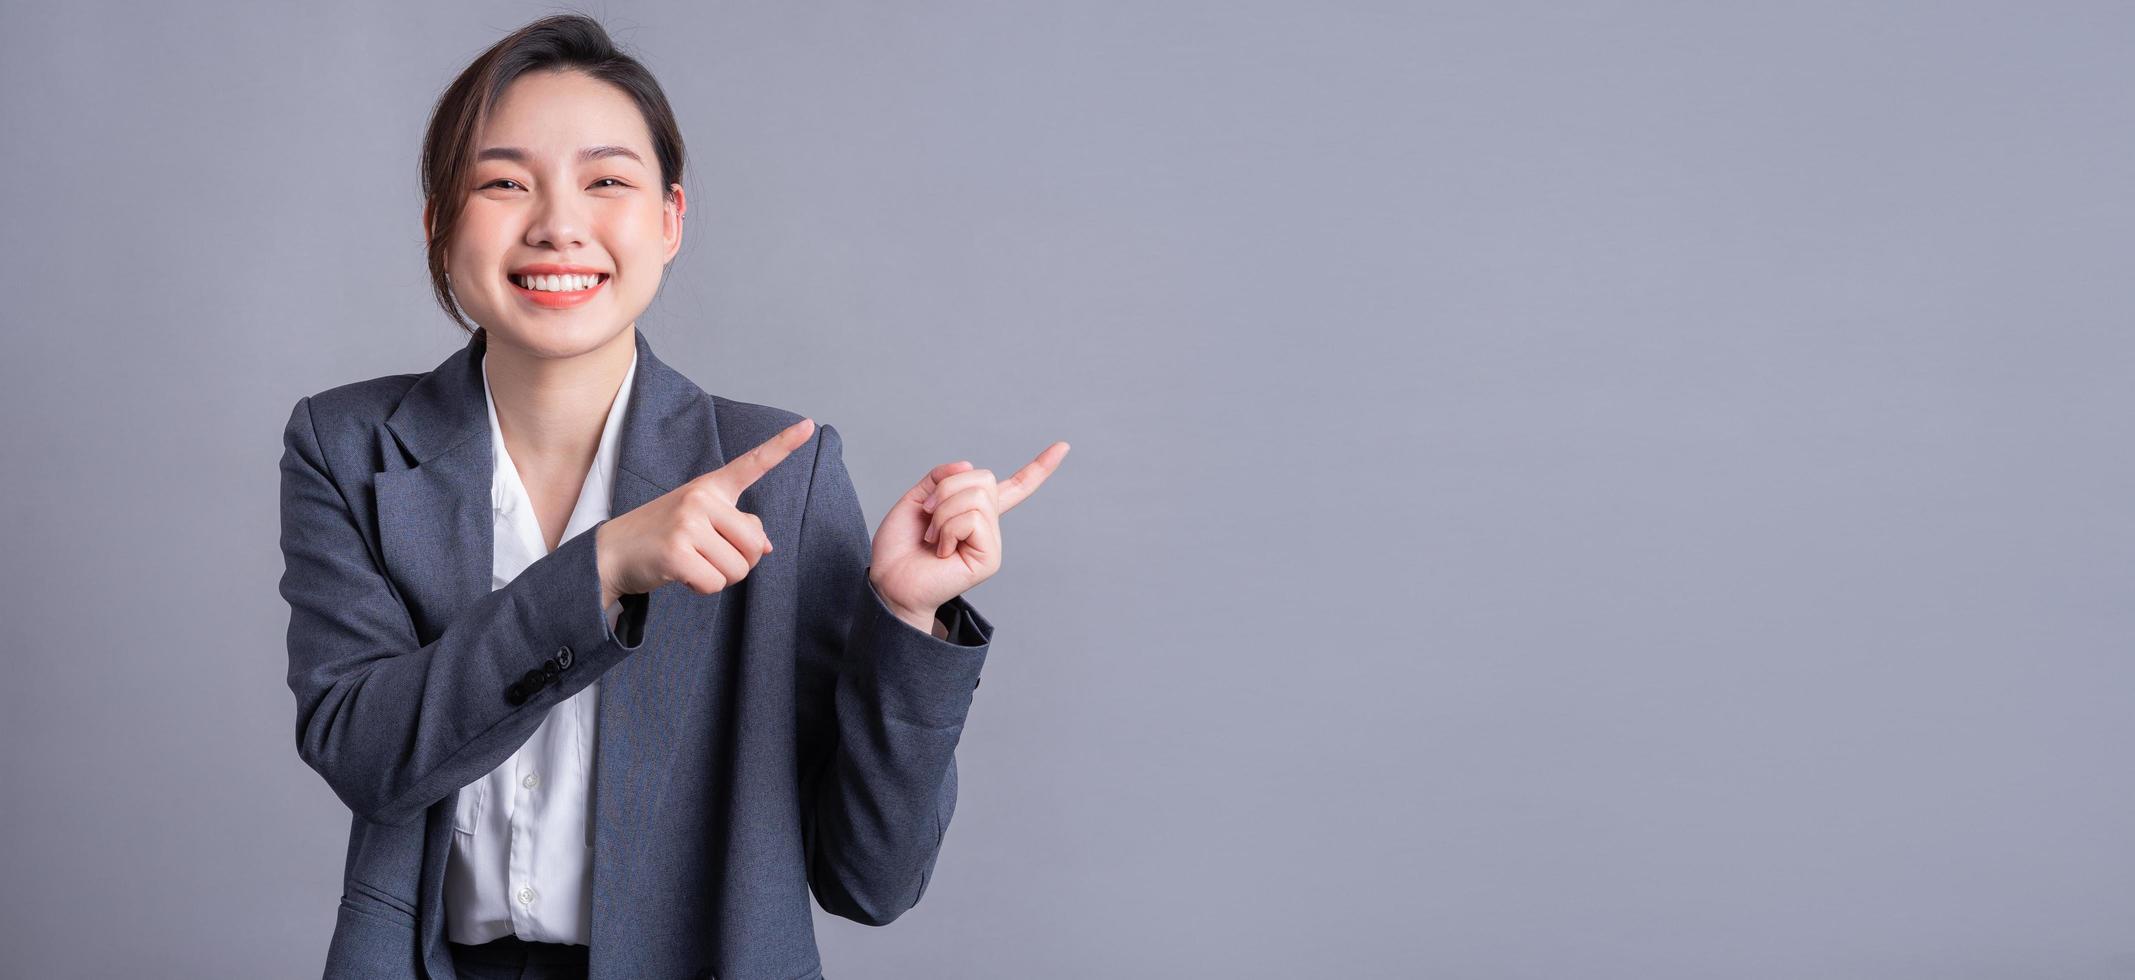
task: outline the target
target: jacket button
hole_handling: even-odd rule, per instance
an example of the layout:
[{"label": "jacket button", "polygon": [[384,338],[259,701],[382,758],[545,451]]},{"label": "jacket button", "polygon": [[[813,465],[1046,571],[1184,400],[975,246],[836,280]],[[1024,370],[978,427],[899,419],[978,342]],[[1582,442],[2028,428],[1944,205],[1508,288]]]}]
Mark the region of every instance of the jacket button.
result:
[{"label": "jacket button", "polygon": [[569,669],[574,660],[573,652],[570,647],[566,645],[560,648],[554,659],[560,669]]},{"label": "jacket button", "polygon": [[974,691],[982,681],[982,677],[975,679],[974,684]]},{"label": "jacket button", "polygon": [[528,698],[527,692],[521,684],[516,682],[507,688],[505,696],[508,703],[514,706],[522,705]]},{"label": "jacket button", "polygon": [[538,667],[527,671],[520,681],[528,690],[535,690],[546,683],[546,675]]},{"label": "jacket button", "polygon": [[543,662],[541,669],[546,682],[555,682],[561,669],[557,660],[552,658]]}]

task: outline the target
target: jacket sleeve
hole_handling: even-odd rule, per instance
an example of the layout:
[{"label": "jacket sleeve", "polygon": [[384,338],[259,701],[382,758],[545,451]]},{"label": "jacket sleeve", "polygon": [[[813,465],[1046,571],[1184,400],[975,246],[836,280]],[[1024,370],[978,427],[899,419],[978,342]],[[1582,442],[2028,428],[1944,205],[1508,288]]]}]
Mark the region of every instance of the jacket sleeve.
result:
[{"label": "jacket sleeve", "polygon": [[804,817],[808,880],[815,898],[827,912],[869,925],[886,925],[919,902],[931,874],[958,797],[954,754],[994,629],[961,595],[940,607],[936,615],[950,628],[947,640],[915,628],[892,613],[870,583],[871,539],[852,483],[842,460],[840,436],[833,426],[822,426],[800,534],[800,655],[804,669],[834,670],[834,711],[825,714],[830,746],[804,775],[814,802]]},{"label": "jacket sleeve", "polygon": [[[601,604],[594,526],[528,566],[512,583],[472,601],[428,644],[421,643],[406,607],[374,558],[345,497],[330,475],[306,398],[298,402],[286,427],[280,468],[281,546],[286,563],[279,590],[290,605],[288,682],[297,702],[297,751],[356,815],[374,823],[403,825],[500,764],[531,734],[551,706],[575,694],[643,642],[647,596],[623,596],[621,617],[612,624]],[[542,683],[526,684],[529,670],[542,677]],[[552,674],[543,670],[546,661],[560,664]]]}]

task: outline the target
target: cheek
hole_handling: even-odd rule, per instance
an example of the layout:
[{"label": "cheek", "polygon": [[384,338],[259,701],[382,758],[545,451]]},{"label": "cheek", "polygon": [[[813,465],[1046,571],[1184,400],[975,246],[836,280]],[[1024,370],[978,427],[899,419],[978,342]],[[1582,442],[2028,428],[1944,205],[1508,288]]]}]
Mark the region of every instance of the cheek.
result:
[{"label": "cheek", "polygon": [[497,266],[507,248],[509,233],[495,215],[481,213],[479,209],[471,208],[463,212],[454,233],[454,239],[447,251],[448,263],[452,269],[474,269]]},{"label": "cheek", "polygon": [[657,270],[664,264],[665,243],[663,239],[662,212],[656,207],[650,210],[635,207],[609,215],[603,237],[611,244],[614,257],[620,266],[642,272],[648,269]]}]

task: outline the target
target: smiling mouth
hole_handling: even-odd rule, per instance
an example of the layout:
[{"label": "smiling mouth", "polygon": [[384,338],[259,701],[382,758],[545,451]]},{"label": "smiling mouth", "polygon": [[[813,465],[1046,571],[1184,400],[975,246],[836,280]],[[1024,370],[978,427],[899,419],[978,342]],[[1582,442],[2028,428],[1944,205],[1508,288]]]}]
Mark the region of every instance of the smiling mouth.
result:
[{"label": "smiling mouth", "polygon": [[508,275],[508,280],[519,289],[529,292],[551,294],[568,294],[591,291],[603,284],[610,278],[607,273],[589,275]]},{"label": "smiling mouth", "polygon": [[588,305],[600,297],[610,276],[602,273],[587,275],[570,275],[508,276],[516,294],[525,305],[553,311],[573,310]]}]

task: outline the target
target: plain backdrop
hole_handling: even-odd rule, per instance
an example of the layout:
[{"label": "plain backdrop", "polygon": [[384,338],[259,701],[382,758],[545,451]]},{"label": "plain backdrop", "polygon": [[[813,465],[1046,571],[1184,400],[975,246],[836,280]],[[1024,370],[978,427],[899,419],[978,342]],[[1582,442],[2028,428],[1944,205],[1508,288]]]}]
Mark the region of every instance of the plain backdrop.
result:
[{"label": "plain backdrop", "polygon": [[831,977],[2080,978],[2135,978],[2135,459],[2135,192],[2135,7],[2122,3],[1081,3],[136,4],[0,3],[1,611],[0,974],[34,977],[315,977],[333,924],[349,814],[295,752],[277,538],[280,429],[299,396],[377,375],[429,370],[465,340],[432,304],[423,270],[416,154],[435,96],[480,50],[538,15],[592,12],[664,82],[691,150],[687,241],[642,327],[666,360],[708,390],[838,425],[871,523],[931,465],[964,457],[1004,475],[1058,438],[1075,448],[1051,483],[1005,519],[1006,567],[970,596],[999,629],[960,750],[961,802],[924,902],[885,930],[817,914]]}]

